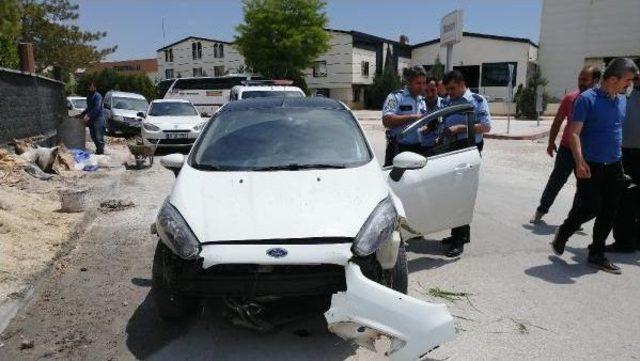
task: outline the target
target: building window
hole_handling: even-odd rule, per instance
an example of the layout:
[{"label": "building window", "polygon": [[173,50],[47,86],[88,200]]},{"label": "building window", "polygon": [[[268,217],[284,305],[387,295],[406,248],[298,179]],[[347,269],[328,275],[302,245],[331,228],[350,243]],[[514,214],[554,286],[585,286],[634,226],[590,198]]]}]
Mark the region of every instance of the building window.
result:
[{"label": "building window", "polygon": [[369,69],[370,65],[368,61],[362,61],[361,66],[361,75],[367,77],[369,76]]},{"label": "building window", "polygon": [[218,77],[219,76],[223,76],[225,72],[224,67],[225,66],[214,66],[214,76]]},{"label": "building window", "polygon": [[360,87],[356,87],[354,86],[352,90],[353,92],[353,102],[358,102],[360,101],[362,88]]},{"label": "building window", "polygon": [[192,59],[197,59],[196,48],[196,43],[192,43]]},{"label": "building window", "polygon": [[192,59],[194,60],[201,59],[202,57],[202,46],[201,42],[194,42],[196,43],[192,43]]},{"label": "building window", "polygon": [[313,77],[326,77],[327,75],[327,65],[326,61],[317,61],[314,63],[313,72]]},{"label": "building window", "polygon": [[219,56],[220,58],[224,58],[224,51],[223,44],[220,44],[219,47],[219,51],[218,49]]},{"label": "building window", "polygon": [[165,79],[169,79],[174,78],[174,70],[172,69],[166,69],[165,72]]},{"label": "building window", "polygon": [[199,77],[203,75],[203,72],[201,67],[199,68],[195,68],[191,69],[193,70],[193,77]]},{"label": "building window", "polygon": [[507,86],[509,82],[509,77],[508,64],[514,64],[514,70],[512,76],[512,83],[515,87],[516,82],[517,70],[517,62],[501,62],[497,63],[482,63],[482,82],[481,87],[500,86]]},{"label": "building window", "polygon": [[202,46],[201,42],[198,42],[197,45],[197,53],[198,59],[202,59]]},{"label": "building window", "polygon": [[215,45],[214,43],[214,58],[218,58],[219,57],[218,52],[219,54],[218,48],[219,50],[217,42]]},{"label": "building window", "polygon": [[172,49],[168,49],[164,51],[165,59],[166,62],[173,62],[173,54]]}]

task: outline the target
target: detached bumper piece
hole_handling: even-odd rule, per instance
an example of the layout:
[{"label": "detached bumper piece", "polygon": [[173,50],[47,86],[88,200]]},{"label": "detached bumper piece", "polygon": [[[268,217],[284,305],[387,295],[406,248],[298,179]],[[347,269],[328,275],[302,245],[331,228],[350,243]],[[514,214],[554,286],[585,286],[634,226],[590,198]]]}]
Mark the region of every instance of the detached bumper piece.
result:
[{"label": "detached bumper piece", "polygon": [[347,290],[333,295],[330,309],[325,313],[329,331],[348,341],[352,341],[375,352],[374,341],[383,335],[392,341],[388,356],[393,360],[421,360],[432,350],[441,344],[455,338],[455,329],[453,319],[445,305],[425,302],[400,293],[366,278],[356,264],[349,262],[345,269],[346,275]]}]

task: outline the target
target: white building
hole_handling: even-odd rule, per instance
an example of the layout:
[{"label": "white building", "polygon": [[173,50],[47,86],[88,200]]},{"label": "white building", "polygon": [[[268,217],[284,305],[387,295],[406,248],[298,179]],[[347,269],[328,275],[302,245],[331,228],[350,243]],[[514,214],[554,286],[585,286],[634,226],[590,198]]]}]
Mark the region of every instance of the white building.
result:
[{"label": "white building", "polygon": [[602,66],[614,57],[632,57],[638,62],[640,55],[640,0],[544,0],[542,10],[540,44],[540,64],[542,72],[549,82],[547,90],[551,95],[559,97],[577,87],[577,76],[581,68],[588,64]]},{"label": "white building", "polygon": [[[381,73],[387,64],[396,68],[399,74],[410,65],[422,65],[428,68],[433,65],[437,57],[443,62],[446,57],[445,48],[440,47],[438,38],[411,46],[406,43],[387,39],[356,31],[347,31],[327,29],[331,36],[329,50],[317,59],[313,67],[304,71],[307,85],[312,92],[319,93],[344,102],[353,109],[363,108],[367,86],[371,86],[375,75]],[[469,86],[474,90],[494,98],[502,98],[506,96],[508,79],[508,63],[515,64],[514,85],[525,84],[527,76],[537,59],[537,46],[528,39],[470,33],[465,32],[461,43],[454,45],[453,67],[463,72]],[[200,76],[218,76],[227,73],[244,72],[244,59],[233,47],[231,43],[217,40],[197,37],[188,37],[157,50],[158,72],[163,79],[175,77]]]},{"label": "white building", "polygon": [[[454,45],[452,60],[454,70],[459,70],[464,74],[467,85],[474,91],[494,99],[506,97],[509,79],[508,72],[508,64],[514,64],[513,84],[515,88],[520,84],[525,85],[528,76],[535,67],[537,60],[538,46],[529,39],[464,32],[462,41]],[[412,63],[423,65],[427,69],[431,68],[438,57],[443,64],[446,59],[446,47],[440,47],[439,38],[421,43],[412,46]]]}]

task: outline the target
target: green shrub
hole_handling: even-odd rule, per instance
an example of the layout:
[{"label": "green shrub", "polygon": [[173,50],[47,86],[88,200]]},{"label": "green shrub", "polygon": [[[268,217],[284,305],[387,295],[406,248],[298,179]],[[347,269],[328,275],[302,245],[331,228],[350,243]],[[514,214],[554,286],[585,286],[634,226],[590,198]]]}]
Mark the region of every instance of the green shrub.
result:
[{"label": "green shrub", "polygon": [[[527,81],[527,85],[523,88],[519,87],[514,97],[516,104],[516,117],[524,119],[537,119],[538,115],[536,111],[536,89],[539,85],[543,87],[547,85],[548,81],[543,77],[539,70],[535,70]],[[551,96],[544,90],[543,95],[543,113],[546,109]]]},{"label": "green shrub", "polygon": [[127,75],[121,74],[109,69],[105,69],[98,72],[92,73],[84,73],[79,79],[77,84],[76,91],[81,95],[86,95],[88,90],[88,85],[92,80],[96,85],[97,91],[103,95],[110,90],[114,90],[137,93],[142,95],[150,101],[157,98],[156,88],[146,74]]},{"label": "green shrub", "polygon": [[376,74],[373,80],[373,84],[366,91],[365,103],[366,109],[381,110],[385,100],[390,93],[402,88],[402,80],[400,76],[389,67],[388,67],[380,74]]}]

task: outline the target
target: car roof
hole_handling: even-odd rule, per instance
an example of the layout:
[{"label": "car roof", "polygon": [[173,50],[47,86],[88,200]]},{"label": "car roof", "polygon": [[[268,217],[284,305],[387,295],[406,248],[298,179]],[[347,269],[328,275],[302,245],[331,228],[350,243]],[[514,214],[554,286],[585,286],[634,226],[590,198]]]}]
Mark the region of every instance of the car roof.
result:
[{"label": "car roof", "polygon": [[85,100],[86,98],[87,97],[77,96],[67,96],[67,99],[72,100]]},{"label": "car roof", "polygon": [[265,97],[263,98],[251,98],[227,103],[221,108],[220,112],[235,111],[241,111],[255,109],[284,108],[301,108],[322,109],[345,110],[349,109],[343,104],[333,99],[321,97]]},{"label": "car roof", "polygon": [[109,93],[113,96],[125,97],[129,98],[146,99],[145,97],[139,94],[135,93],[126,92],[118,91],[112,91],[114,90],[107,92]]},{"label": "car roof", "polygon": [[292,86],[270,85],[238,85],[233,87],[236,91],[249,91],[253,90],[260,91],[298,91],[303,92],[299,87]]},{"label": "car roof", "polygon": [[189,100],[185,99],[155,99],[157,100],[153,100],[152,103],[191,103]]}]

